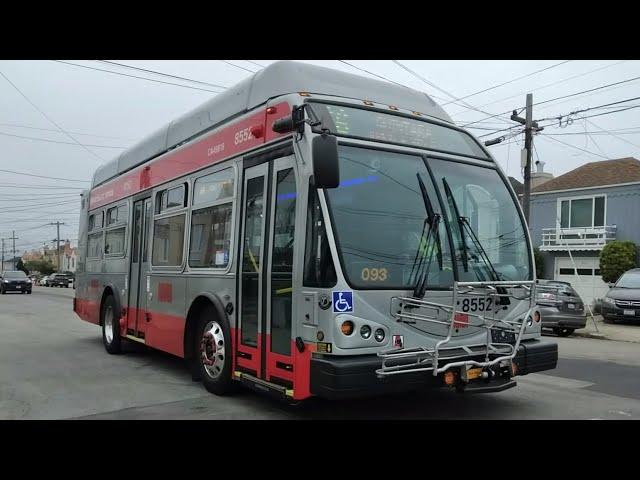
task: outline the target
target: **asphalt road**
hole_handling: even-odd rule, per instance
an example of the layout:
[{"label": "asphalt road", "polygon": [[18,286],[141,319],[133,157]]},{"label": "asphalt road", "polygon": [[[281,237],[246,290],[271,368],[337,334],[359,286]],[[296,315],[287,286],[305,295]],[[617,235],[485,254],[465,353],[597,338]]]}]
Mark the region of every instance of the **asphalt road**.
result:
[{"label": "asphalt road", "polygon": [[207,393],[199,383],[192,382],[182,360],[137,344],[128,344],[124,355],[108,355],[102,346],[100,329],[77,318],[72,311],[73,289],[35,287],[32,295],[8,294],[0,297],[0,419],[387,419],[640,419],[640,344],[573,337],[565,338],[546,337],[560,344],[560,358],[558,368],[546,374],[534,374],[518,378],[518,386],[505,392],[477,395],[459,395],[452,391],[442,390],[337,402],[314,399],[296,406],[290,406],[246,389],[231,397],[217,397]]}]

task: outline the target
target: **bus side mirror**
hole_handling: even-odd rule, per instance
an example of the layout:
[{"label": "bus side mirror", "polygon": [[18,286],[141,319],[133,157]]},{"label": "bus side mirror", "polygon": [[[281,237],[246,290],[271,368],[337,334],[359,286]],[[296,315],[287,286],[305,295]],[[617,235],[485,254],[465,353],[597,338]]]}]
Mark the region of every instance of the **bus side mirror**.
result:
[{"label": "bus side mirror", "polygon": [[315,137],[312,142],[313,169],[316,188],[337,188],[340,180],[337,141],[336,137],[328,134],[323,134]]}]

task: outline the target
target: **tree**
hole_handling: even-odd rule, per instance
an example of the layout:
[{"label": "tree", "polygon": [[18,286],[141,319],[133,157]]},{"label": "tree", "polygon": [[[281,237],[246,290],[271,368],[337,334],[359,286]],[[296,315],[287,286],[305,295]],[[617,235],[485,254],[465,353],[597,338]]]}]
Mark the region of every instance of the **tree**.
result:
[{"label": "tree", "polygon": [[538,248],[539,247],[534,247],[534,260],[536,272],[536,278],[540,279],[544,277],[544,258]]},{"label": "tree", "polygon": [[50,262],[43,259],[38,260],[34,260],[26,262],[26,266],[29,270],[33,271],[37,271],[44,275],[49,275],[55,271],[54,266]]},{"label": "tree", "polygon": [[614,241],[606,244],[600,255],[600,270],[603,280],[608,283],[616,282],[621,275],[628,270],[636,266],[636,245],[630,241]]},{"label": "tree", "polygon": [[25,266],[24,262],[23,262],[22,258],[20,258],[17,263],[16,266],[16,270],[21,271],[22,271],[26,274],[24,275],[29,275],[29,271]]}]

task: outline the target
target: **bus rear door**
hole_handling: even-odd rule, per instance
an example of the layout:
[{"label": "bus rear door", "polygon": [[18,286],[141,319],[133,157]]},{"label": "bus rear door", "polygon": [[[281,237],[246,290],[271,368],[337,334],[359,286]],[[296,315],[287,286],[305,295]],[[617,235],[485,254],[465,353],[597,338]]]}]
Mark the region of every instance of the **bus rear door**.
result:
[{"label": "bus rear door", "polygon": [[151,205],[151,199],[148,197],[135,201],[133,209],[133,223],[130,278],[129,299],[129,306],[127,318],[127,334],[136,338],[144,339],[146,320],[146,313],[148,297],[149,250],[148,246]]}]

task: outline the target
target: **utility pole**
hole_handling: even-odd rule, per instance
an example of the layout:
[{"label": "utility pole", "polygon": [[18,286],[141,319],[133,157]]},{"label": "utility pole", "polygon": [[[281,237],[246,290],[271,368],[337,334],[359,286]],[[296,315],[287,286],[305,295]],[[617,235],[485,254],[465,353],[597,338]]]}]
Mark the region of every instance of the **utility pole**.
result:
[{"label": "utility pole", "polygon": [[539,128],[537,123],[532,120],[533,95],[529,93],[526,98],[526,118],[524,119],[518,116],[518,112],[514,110],[510,119],[525,125],[525,145],[523,153],[522,164],[524,171],[523,178],[524,176],[523,209],[527,225],[529,225],[530,219],[530,203],[531,181],[532,150],[533,134],[534,130],[537,132],[543,130],[543,128]]},{"label": "utility pole", "polygon": [[16,268],[15,259],[15,252],[16,254],[15,245],[15,240],[19,238],[17,237],[15,237],[15,231],[12,231],[12,236],[11,238],[13,242],[12,247],[12,262],[14,272]]},{"label": "utility pole", "polygon": [[52,225],[56,225],[57,227],[57,236],[55,240],[56,240],[57,252],[57,272],[60,272],[61,265],[60,258],[60,251],[59,247],[60,237],[60,225],[65,225],[65,223],[57,221],[58,222],[53,222],[49,224]]},{"label": "utility pole", "polygon": [[5,238],[1,238],[3,239],[0,239],[2,243],[2,263],[0,266],[0,270],[3,274],[4,272],[4,253],[5,249],[4,248],[4,244]]}]

